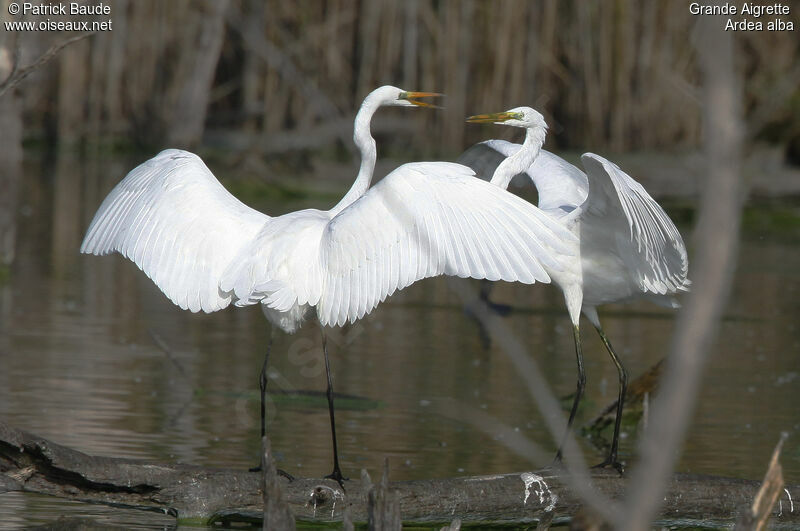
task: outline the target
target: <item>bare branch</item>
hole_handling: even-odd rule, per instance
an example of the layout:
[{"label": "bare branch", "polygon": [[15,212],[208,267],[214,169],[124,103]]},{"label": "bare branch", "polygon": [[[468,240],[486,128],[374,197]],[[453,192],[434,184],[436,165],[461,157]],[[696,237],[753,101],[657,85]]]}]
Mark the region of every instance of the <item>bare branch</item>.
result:
[{"label": "bare branch", "polygon": [[693,272],[693,290],[684,309],[679,315],[662,386],[652,405],[649,425],[640,442],[641,462],[633,471],[624,506],[614,528],[626,530],[647,529],[663,502],[666,488],[688,426],[704,368],[730,288],[737,252],[743,190],[740,168],[743,133],[741,83],[734,66],[734,46],[732,34],[720,30],[717,16],[698,17],[696,32],[696,45],[705,78],[705,131],[707,151],[708,174],[695,235],[695,252]]},{"label": "bare branch", "polygon": [[54,57],[64,48],[74,43],[92,35],[97,32],[91,31],[67,39],[52,46],[33,63],[22,68],[17,68],[18,58],[15,57],[14,65],[10,76],[0,84],[0,98],[7,91],[13,88],[18,84],[26,77],[38,69]]},{"label": "bare branch", "polygon": [[445,399],[435,404],[435,410],[444,417],[473,425],[488,435],[494,437],[509,449],[536,464],[543,463],[553,458],[552,452],[548,453],[538,445],[496,418],[479,409],[474,408],[453,399]]},{"label": "bare branch", "polygon": [[[204,519],[208,524],[259,521],[264,515],[264,486],[261,475],[243,470],[232,470],[87,455],[9,426],[0,421],[0,491],[20,491],[53,495],[63,498],[164,513],[177,517]],[[569,518],[586,505],[582,496],[570,488],[568,478],[552,468],[533,472],[389,482],[389,492],[399,505],[399,512],[407,525],[432,525],[450,523],[456,515],[467,525],[529,526],[533,519]],[[283,497],[297,520],[324,525],[343,520],[347,510],[351,521],[366,522],[368,517],[367,499],[372,486],[370,481],[347,481],[345,497],[336,483],[329,479],[296,478],[292,481],[273,473],[273,486],[268,493],[273,509]],[[664,513],[666,524],[678,514],[682,520],[702,518],[704,522],[730,523],[733,516],[753,501],[760,482],[707,476],[676,475],[668,484]],[[593,473],[594,486],[607,498],[614,499],[622,494],[627,482],[617,474],[600,470]],[[800,521],[800,511],[785,510],[775,516],[780,524],[795,525]],[[800,485],[786,485],[787,498],[800,498]],[[285,505],[279,510],[285,521],[289,520]]]},{"label": "bare branch", "polygon": [[564,461],[568,474],[564,479],[597,513],[610,520],[615,513],[616,504],[600,495],[593,487],[588,469],[574,436],[566,430],[566,421],[556,398],[534,360],[526,354],[525,349],[505,323],[489,310],[488,306],[478,297],[476,292],[465,281],[449,278],[450,287],[461,299],[463,303],[484,328],[492,340],[497,343],[513,363],[543,416],[550,434],[557,440],[567,433],[563,446]]}]

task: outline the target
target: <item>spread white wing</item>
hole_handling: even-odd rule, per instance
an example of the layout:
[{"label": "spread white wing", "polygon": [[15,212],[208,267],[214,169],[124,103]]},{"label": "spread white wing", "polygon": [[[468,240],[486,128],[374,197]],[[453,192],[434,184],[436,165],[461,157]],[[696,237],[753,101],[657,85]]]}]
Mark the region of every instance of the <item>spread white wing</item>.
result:
[{"label": "spread white wing", "polygon": [[457,276],[529,283],[551,281],[544,267],[559,271],[563,269],[558,258],[571,252],[566,242],[576,242],[576,237],[528,202],[493,185],[475,178],[473,171],[463,165],[441,162],[406,164],[396,169],[350,206],[331,220],[322,234],[320,249],[325,280],[317,308],[320,321],[326,325],[339,325],[362,317],[388,296],[420,279],[443,274]]},{"label": "spread white wing", "polygon": [[623,224],[629,229],[629,237],[617,238],[619,253],[643,291],[661,294],[687,289],[690,283],[687,278],[688,262],[686,250],[680,234],[672,221],[656,201],[652,199],[643,187],[613,163],[602,157],[591,153],[582,155],[582,162],[589,176],[589,193],[586,202],[582,205],[580,218],[582,226],[612,226]]},{"label": "spread white wing", "polygon": [[575,236],[529,203],[493,185],[477,179],[469,168],[452,163],[422,163],[402,165],[331,220],[326,212],[307,210],[272,218],[247,207],[226,191],[196,155],[178,150],[167,150],[131,171],[105,199],[88,230],[80,251],[100,255],[118,251],[142,269],[177,306],[194,311],[216,311],[235,301],[239,306],[261,302],[278,311],[289,311],[296,305],[316,305],[321,323],[335,326],[362,317],[388,296],[418,280],[441,274],[531,283],[551,281],[546,269],[561,271],[560,257],[569,255]]},{"label": "spread white wing", "polygon": [[250,242],[270,218],[240,202],[221,185],[199,157],[186,151],[172,149],[166,150],[132,170],[112,191],[103,202],[90,225],[81,247],[81,253],[101,255],[117,252],[134,262],[177,306],[193,311],[213,312],[229,305],[233,295],[219,290],[219,279],[241,247]]}]

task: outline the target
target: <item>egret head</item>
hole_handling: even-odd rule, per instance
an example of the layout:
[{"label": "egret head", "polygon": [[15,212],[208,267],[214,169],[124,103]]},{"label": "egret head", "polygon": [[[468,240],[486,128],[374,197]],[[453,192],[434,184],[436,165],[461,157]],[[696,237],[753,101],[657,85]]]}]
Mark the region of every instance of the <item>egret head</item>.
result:
[{"label": "egret head", "polygon": [[523,128],[540,128],[546,130],[548,127],[542,115],[537,111],[529,107],[522,107],[514,108],[504,112],[471,116],[466,121],[472,123],[492,123],[513,126]]},{"label": "egret head", "polygon": [[386,85],[376,89],[367,97],[371,100],[374,96],[380,106],[412,106],[432,108],[442,108],[434,104],[418,100],[418,98],[440,97],[443,94],[430,92],[418,92],[406,91],[390,85]]}]

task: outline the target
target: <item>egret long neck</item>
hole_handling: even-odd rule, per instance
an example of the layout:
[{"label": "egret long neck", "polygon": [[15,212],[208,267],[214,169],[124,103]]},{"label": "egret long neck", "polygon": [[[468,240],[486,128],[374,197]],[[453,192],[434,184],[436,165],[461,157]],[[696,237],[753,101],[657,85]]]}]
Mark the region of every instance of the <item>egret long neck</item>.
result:
[{"label": "egret long neck", "polygon": [[358,174],[351,188],[334,208],[330,212],[334,216],[346,208],[364,194],[369,188],[374,171],[377,154],[376,143],[370,132],[370,123],[373,115],[379,106],[368,97],[363,103],[355,118],[354,129],[354,142],[360,153],[361,161]]},{"label": "egret long neck", "polygon": [[506,189],[514,176],[528,170],[538,155],[544,142],[546,133],[546,128],[541,126],[536,126],[527,128],[524,143],[518,151],[504,160],[496,169],[491,179],[491,183]]}]

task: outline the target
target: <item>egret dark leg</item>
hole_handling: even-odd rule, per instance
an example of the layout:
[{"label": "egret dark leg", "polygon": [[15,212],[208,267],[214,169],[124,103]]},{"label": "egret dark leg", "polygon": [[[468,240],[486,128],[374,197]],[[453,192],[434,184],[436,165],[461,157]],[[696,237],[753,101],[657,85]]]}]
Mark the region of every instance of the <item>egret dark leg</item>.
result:
[{"label": "egret dark leg", "polygon": [[273,336],[271,330],[268,343],[259,378],[260,398],[260,435],[262,439],[266,433],[266,388],[268,379],[267,376],[267,368],[272,344]]},{"label": "egret dark leg", "polygon": [[563,457],[562,452],[565,440],[570,430],[577,412],[580,401],[584,391],[586,382],[584,369],[581,343],[579,325],[575,324],[573,328],[575,346],[578,371],[577,387],[570,413],[567,425],[567,429],[555,458],[559,463]]},{"label": "egret dark leg", "polygon": [[[263,440],[266,433],[266,403],[267,367],[271,349],[273,335],[272,328],[270,328],[269,338],[259,377],[260,399],[260,440]],[[260,464],[249,469],[250,471],[255,472],[261,471],[261,466]]]},{"label": "egret dark leg", "polygon": [[625,397],[627,389],[628,377],[627,371],[616,354],[610,342],[601,327],[597,326],[595,327],[601,338],[618,371],[619,381],[619,392],[613,436],[610,452],[607,459],[596,467],[613,467],[621,473],[623,472],[623,466],[617,461],[618,453],[618,447],[620,430]]},{"label": "egret dark leg", "polygon": [[332,473],[325,477],[335,480],[344,489],[343,481],[349,479],[342,476],[339,464],[336,434],[335,429],[334,408],[334,404],[332,382],[329,360],[327,349],[327,342],[325,334],[323,329],[322,334],[322,343],[327,379],[327,395],[331,428],[333,451],[334,467]]},{"label": "egret dark leg", "polygon": [[[266,433],[266,409],[265,405],[267,378],[267,369],[273,338],[272,328],[270,328],[269,338],[259,377],[260,399],[260,440],[263,440]],[[260,464],[249,469],[252,472],[257,472],[261,471],[261,466]]]},{"label": "egret dark leg", "polygon": [[[266,351],[262,365],[259,378],[260,398],[260,440],[263,440],[266,434],[266,388],[268,379],[267,372],[268,362],[271,350],[273,338],[273,329],[270,328],[269,338]],[[292,481],[295,478],[290,474],[278,468],[277,473]],[[260,464],[249,469],[252,472],[260,472],[262,469]]]}]

